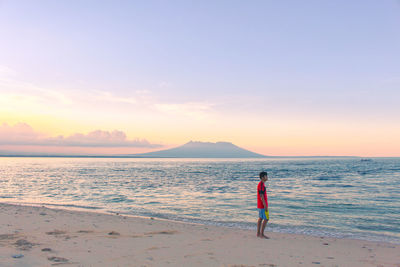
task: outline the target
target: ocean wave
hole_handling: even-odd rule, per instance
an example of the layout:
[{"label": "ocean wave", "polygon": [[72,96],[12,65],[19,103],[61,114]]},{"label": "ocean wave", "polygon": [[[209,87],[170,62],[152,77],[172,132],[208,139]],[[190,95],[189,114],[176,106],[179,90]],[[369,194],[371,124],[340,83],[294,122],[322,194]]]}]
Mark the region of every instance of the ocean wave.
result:
[{"label": "ocean wave", "polygon": [[342,176],[328,175],[322,175],[320,176],[314,177],[314,180],[324,181],[333,180],[339,180],[343,178]]}]

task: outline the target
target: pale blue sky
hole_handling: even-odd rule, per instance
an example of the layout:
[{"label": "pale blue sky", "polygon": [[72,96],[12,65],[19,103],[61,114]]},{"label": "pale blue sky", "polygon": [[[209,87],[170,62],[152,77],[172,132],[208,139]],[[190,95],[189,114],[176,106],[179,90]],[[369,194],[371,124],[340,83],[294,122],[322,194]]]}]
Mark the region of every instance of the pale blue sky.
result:
[{"label": "pale blue sky", "polygon": [[[15,69],[29,79],[44,83],[61,82],[68,84],[78,80],[100,86],[111,86],[110,90],[123,92],[133,87],[154,90],[166,97],[172,95],[181,98],[200,98],[229,93],[252,93],[263,96],[280,94],[284,91],[296,94],[317,93],[322,97],[330,95],[329,89],[345,92],[352,91],[361,93],[387,80],[399,79],[400,59],[400,4],[396,1],[196,1],[122,1],[0,1],[1,63]],[[381,90],[394,94],[395,88],[389,85]],[[162,82],[170,84],[170,88],[160,88],[156,85]]]},{"label": "pale blue sky", "polygon": [[323,117],[334,120],[369,119],[394,126],[399,124],[400,78],[400,2],[393,0],[326,1],[318,0],[303,1],[0,1],[0,65],[13,74],[15,79],[56,91],[68,90],[109,92],[116,97],[135,97],[139,94],[149,94],[159,102],[172,104],[209,103],[215,111],[231,116],[240,113],[256,117],[266,116],[319,119]]}]

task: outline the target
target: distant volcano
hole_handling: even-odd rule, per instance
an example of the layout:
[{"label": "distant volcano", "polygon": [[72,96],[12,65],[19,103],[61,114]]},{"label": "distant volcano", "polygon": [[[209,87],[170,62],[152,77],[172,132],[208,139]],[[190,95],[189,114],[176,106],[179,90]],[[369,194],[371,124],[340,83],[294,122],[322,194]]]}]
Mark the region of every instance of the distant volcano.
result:
[{"label": "distant volcano", "polygon": [[249,151],[241,148],[231,143],[227,142],[219,142],[215,143],[207,142],[195,142],[191,141],[181,146],[170,149],[146,153],[140,154],[131,155],[129,156],[152,158],[262,158],[266,156]]}]

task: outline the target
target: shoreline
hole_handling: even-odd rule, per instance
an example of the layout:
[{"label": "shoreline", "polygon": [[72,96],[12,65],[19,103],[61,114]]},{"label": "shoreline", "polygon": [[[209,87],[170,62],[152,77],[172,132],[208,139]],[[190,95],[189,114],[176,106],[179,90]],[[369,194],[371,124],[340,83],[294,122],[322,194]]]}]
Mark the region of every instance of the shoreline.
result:
[{"label": "shoreline", "polygon": [[[232,229],[250,231],[256,231],[256,219],[254,223],[254,228],[241,227],[232,223],[231,225],[227,225],[223,223],[207,221],[195,221],[164,218],[155,216],[137,215],[114,211],[107,211],[105,208],[99,207],[82,206],[71,204],[66,205],[54,203],[40,203],[24,202],[4,201],[0,201],[0,205],[2,204],[19,206],[36,207],[43,207],[51,209],[58,209],[62,211],[83,212],[108,215],[123,216],[134,218],[148,219],[152,218],[157,220],[169,222],[174,223],[178,223],[198,225],[207,226],[227,228]],[[400,242],[390,241],[392,240],[376,240],[363,238],[363,236],[350,237],[344,236],[346,233],[340,232],[343,236],[337,236],[331,235],[330,236],[331,232],[325,232],[325,234],[293,232],[277,231],[272,230],[267,226],[266,230],[272,233],[294,235],[315,237],[316,238],[329,238],[349,240],[362,241],[369,242],[384,243],[396,245],[400,245]],[[389,238],[392,236],[386,236]],[[349,235],[352,233],[347,233]]]},{"label": "shoreline", "polygon": [[[207,225],[154,218],[115,214],[96,211],[82,211],[15,204],[0,203],[0,209],[2,221],[0,228],[0,266],[52,266],[65,263],[71,266],[236,266],[386,266],[400,267],[400,245],[382,242],[335,238],[271,232],[265,231],[270,240],[257,239],[254,231],[228,227]],[[20,258],[12,258],[20,254],[24,255]]]}]

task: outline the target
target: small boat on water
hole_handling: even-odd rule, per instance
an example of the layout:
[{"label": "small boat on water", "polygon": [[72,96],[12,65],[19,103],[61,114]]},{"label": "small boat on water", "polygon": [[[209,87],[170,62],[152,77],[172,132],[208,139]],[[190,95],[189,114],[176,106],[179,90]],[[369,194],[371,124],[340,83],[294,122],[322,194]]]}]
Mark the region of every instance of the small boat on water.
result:
[{"label": "small boat on water", "polygon": [[367,162],[372,161],[372,159],[361,159],[362,162]]}]

